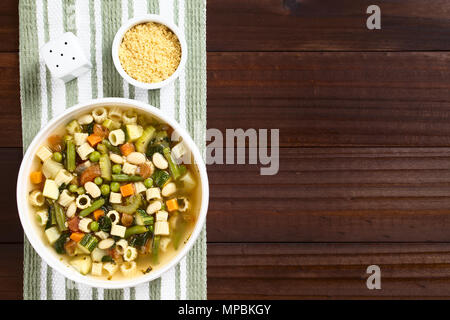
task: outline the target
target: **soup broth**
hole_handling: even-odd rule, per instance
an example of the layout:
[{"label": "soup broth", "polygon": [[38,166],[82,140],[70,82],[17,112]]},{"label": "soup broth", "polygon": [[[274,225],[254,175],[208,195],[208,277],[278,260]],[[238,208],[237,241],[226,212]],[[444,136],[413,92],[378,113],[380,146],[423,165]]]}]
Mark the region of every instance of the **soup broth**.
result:
[{"label": "soup broth", "polygon": [[29,203],[44,242],[53,249],[60,259],[82,274],[110,280],[141,276],[160,268],[172,260],[189,239],[197,220],[201,198],[198,170],[188,149],[182,140],[172,138],[173,129],[166,125],[133,109],[116,107],[101,107],[68,122],[64,127],[56,128],[45,144],[38,149],[32,167],[29,183]]}]

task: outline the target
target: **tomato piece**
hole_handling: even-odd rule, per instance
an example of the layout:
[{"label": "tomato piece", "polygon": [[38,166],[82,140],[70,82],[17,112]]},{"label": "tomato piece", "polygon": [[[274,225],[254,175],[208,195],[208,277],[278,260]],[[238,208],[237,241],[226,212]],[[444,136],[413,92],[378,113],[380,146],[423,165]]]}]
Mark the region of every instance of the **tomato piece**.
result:
[{"label": "tomato piece", "polygon": [[99,124],[95,124],[93,128],[93,133],[98,136],[102,138],[104,138],[108,137],[109,133],[109,131],[108,129],[104,127]]},{"label": "tomato piece", "polygon": [[83,171],[80,177],[80,183],[83,187],[86,182],[92,181],[97,177],[101,176],[101,170],[99,165],[98,164],[96,165],[92,165]]},{"label": "tomato piece", "polygon": [[144,163],[142,163],[138,165],[138,174],[144,178],[144,179],[148,178],[151,174],[152,172],[151,168],[148,164]]},{"label": "tomato piece", "polygon": [[78,216],[76,216],[68,220],[68,228],[73,232],[78,232],[79,230],[79,222],[80,220]]},{"label": "tomato piece", "polygon": [[63,140],[61,136],[57,135],[51,135],[47,140],[49,144],[50,149],[54,152],[61,152],[63,149]]},{"label": "tomato piece", "polygon": [[75,255],[75,251],[77,247],[77,243],[75,241],[71,240],[64,245],[64,247],[66,252],[69,256],[73,256]]}]

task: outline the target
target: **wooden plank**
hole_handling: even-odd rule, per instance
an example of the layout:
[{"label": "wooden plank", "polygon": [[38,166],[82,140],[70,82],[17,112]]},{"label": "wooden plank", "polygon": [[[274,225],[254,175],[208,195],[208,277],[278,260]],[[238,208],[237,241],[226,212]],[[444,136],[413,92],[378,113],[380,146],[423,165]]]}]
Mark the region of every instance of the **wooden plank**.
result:
[{"label": "wooden plank", "polygon": [[[450,161],[450,148],[281,148],[280,171],[276,176],[260,176],[258,165],[213,165],[208,168],[211,192],[210,205],[208,215],[208,239],[213,242],[416,242],[424,241],[450,242],[450,174],[447,166]],[[4,205],[0,220],[0,242],[21,241],[22,235],[15,202],[15,189],[4,184],[0,198]],[[15,181],[21,154],[21,149],[2,148],[0,152],[0,166],[5,169],[6,181]]]},{"label": "wooden plank", "polygon": [[292,0],[209,0],[207,10],[207,43],[209,51],[319,51],[324,50],[345,51],[438,50],[450,50],[450,22],[448,18],[450,12],[450,3],[445,0],[406,0],[398,1],[380,0],[375,3],[381,8],[381,30],[368,30],[366,26],[366,8],[374,3],[368,0],[343,0],[339,1],[329,0],[304,1]]},{"label": "wooden plank", "polygon": [[[408,0],[396,1],[382,0],[376,1],[382,12],[382,29],[374,31],[366,29],[367,7],[373,3],[367,0],[352,0],[334,1],[330,0],[308,1],[286,0],[209,0],[207,4],[207,43],[209,51],[292,51],[309,50],[357,51],[372,50],[382,51],[391,50],[450,50],[450,23],[448,19],[450,12],[450,4],[444,0]],[[0,28],[0,52],[18,51],[18,0],[4,0],[0,9],[2,24]]]},{"label": "wooden plank", "polygon": [[309,242],[385,242],[450,241],[449,229],[450,225],[450,174],[448,168],[450,148],[292,148],[281,148],[280,171],[276,176],[260,176],[258,166],[244,165],[215,165],[208,168],[211,185],[211,197],[208,215],[208,240],[215,242]]},{"label": "wooden plank", "polygon": [[19,72],[19,61],[17,53],[0,53],[0,126],[2,129],[2,135],[0,135],[0,147],[22,147],[21,134],[21,120],[20,97]]},{"label": "wooden plank", "polygon": [[[269,243],[253,244],[236,244],[208,243],[208,299],[268,299],[347,298],[441,298],[450,296],[450,244],[363,244],[359,243],[349,244],[273,244]],[[3,257],[0,261],[0,299],[22,299],[22,278],[23,248],[21,244],[0,244]],[[372,264],[380,265],[382,276],[382,290],[368,290],[365,285],[367,275],[366,267]]]},{"label": "wooden plank", "polygon": [[220,129],[223,133],[226,128],[278,128],[280,132],[280,145],[286,146],[450,146],[450,91],[448,66],[450,62],[450,52],[432,53],[209,53],[208,58],[208,127]]},{"label": "wooden plank", "polygon": [[2,243],[0,246],[0,250],[2,253],[2,259],[0,259],[0,283],[2,284],[0,287],[0,300],[15,300],[23,298],[23,244],[6,244]]},{"label": "wooden plank", "polygon": [[[365,244],[361,243],[345,244],[273,244],[269,243],[253,244],[233,244],[212,243],[208,245],[208,299],[300,299],[397,298],[441,298],[450,296],[450,244]],[[373,263],[381,267],[381,290],[368,290],[366,286],[366,268]]]},{"label": "wooden plank", "polygon": [[17,52],[19,47],[19,27],[18,4],[18,0],[3,0],[0,7],[0,21],[3,21],[0,25],[0,52]]},{"label": "wooden plank", "polygon": [[[445,52],[433,53],[302,53],[209,53],[208,60],[208,127],[223,130],[230,128],[280,128],[280,142],[282,146],[356,146],[366,145],[377,146],[450,146],[450,128],[447,123],[450,118],[450,90],[448,69],[450,54]],[[0,125],[5,134],[0,136],[0,145],[6,147],[21,147],[20,108],[18,78],[18,60],[16,54],[0,54]]]}]

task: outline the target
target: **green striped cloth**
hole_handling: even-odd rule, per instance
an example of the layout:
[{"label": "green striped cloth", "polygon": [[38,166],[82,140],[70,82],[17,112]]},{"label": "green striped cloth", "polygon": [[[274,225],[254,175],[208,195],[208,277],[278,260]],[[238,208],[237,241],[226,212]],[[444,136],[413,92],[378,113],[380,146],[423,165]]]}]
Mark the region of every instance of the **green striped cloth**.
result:
[{"label": "green striped cloth", "polygon": [[[94,98],[109,97],[127,97],[147,102],[174,117],[189,131],[204,154],[205,146],[206,116],[206,0],[21,0],[19,4],[20,24],[20,75],[23,141],[25,150],[35,135],[53,116],[76,104]],[[136,287],[120,290],[106,290],[85,286],[66,279],[60,274],[47,266],[34,251],[25,237],[24,243],[24,299],[206,299],[206,232],[204,228],[198,241],[186,257],[175,267],[156,280]],[[173,84],[160,90],[148,91],[133,87],[124,82],[114,68],[111,55],[112,40],[119,27],[130,18],[149,13],[160,14],[173,20],[185,34],[189,50],[189,55],[185,71]],[[71,31],[78,36],[93,65],[93,70],[66,84],[59,80],[52,78],[39,56],[39,48],[51,39],[55,38],[67,31]]]}]

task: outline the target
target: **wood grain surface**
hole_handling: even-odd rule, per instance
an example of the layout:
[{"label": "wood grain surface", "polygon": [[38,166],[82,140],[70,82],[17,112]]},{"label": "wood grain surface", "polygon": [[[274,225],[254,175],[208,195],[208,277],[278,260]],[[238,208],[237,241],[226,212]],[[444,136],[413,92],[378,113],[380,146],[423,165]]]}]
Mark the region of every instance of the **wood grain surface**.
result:
[{"label": "wood grain surface", "polygon": [[[370,31],[365,28],[366,8],[373,2],[362,0],[244,0],[207,0],[208,89],[208,127],[223,130],[230,128],[280,129],[280,170],[276,176],[260,176],[258,165],[212,165],[208,167],[211,189],[210,209],[208,214],[208,297],[212,299],[448,298],[450,294],[450,78],[450,2],[443,0],[377,0],[382,12],[382,30]],[[5,182],[1,186],[0,247],[4,255],[0,262],[0,299],[22,299],[22,231],[17,216],[14,187],[22,153],[18,61],[18,21],[16,0],[5,0],[0,7],[0,114],[0,164]],[[382,290],[367,290],[365,283],[369,264],[379,264],[382,270]]]}]

